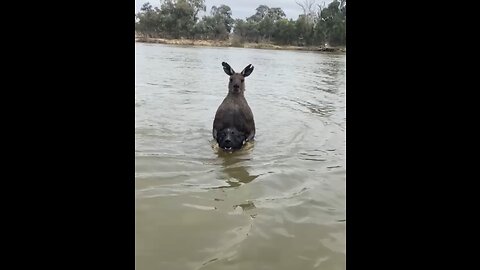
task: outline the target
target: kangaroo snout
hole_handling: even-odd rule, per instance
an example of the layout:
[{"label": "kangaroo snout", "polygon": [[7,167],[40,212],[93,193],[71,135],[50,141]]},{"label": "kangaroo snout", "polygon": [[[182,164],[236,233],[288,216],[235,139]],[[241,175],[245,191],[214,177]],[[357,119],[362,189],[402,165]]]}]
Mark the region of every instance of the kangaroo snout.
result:
[{"label": "kangaroo snout", "polygon": [[234,85],[233,86],[233,92],[235,93],[239,93],[240,91],[240,85],[236,84]]}]

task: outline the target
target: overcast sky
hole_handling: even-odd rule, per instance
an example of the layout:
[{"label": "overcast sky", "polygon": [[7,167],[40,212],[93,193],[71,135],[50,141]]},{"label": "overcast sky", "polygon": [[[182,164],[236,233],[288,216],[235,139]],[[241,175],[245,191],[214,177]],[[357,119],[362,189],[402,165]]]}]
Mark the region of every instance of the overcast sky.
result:
[{"label": "overcast sky", "polygon": [[[229,6],[232,10],[232,17],[236,19],[244,19],[254,14],[257,7],[262,4],[272,8],[273,7],[280,7],[285,13],[287,17],[293,19],[297,19],[299,15],[303,12],[300,6],[296,5],[295,0],[204,0],[207,7],[207,12],[209,13],[212,6],[219,6],[222,4]],[[135,0],[135,13],[139,12],[141,7],[144,3],[149,2],[153,6],[159,7],[161,2],[160,0]],[[334,0],[316,0],[316,3],[321,4],[325,2],[326,6]],[[302,0],[298,0],[299,2],[303,2]]]}]

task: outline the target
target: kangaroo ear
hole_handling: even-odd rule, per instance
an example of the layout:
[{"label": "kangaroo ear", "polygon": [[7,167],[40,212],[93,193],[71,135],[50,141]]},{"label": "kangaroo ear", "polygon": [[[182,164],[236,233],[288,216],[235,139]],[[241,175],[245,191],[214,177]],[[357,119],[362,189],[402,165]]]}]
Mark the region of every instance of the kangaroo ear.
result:
[{"label": "kangaroo ear", "polygon": [[254,68],[250,63],[241,73],[244,77],[247,77],[248,76],[253,72]]},{"label": "kangaroo ear", "polygon": [[222,62],[222,65],[224,70],[226,74],[231,76],[232,75],[236,72],[231,68],[229,64],[225,62]]}]

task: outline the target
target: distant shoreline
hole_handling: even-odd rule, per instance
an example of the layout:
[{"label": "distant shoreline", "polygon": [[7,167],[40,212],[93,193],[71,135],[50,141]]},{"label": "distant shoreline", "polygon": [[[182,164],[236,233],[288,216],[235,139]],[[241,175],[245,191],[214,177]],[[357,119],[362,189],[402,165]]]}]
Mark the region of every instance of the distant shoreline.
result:
[{"label": "distant shoreline", "polygon": [[147,38],[145,37],[135,37],[135,42],[146,43],[168,44],[171,45],[194,46],[219,47],[227,47],[250,48],[262,49],[285,50],[315,51],[330,52],[346,52],[346,47],[330,47],[308,46],[303,47],[301,46],[292,46],[288,45],[282,46],[266,43],[244,43],[242,44],[233,42],[230,40],[223,41],[211,40],[202,40],[180,39]]}]

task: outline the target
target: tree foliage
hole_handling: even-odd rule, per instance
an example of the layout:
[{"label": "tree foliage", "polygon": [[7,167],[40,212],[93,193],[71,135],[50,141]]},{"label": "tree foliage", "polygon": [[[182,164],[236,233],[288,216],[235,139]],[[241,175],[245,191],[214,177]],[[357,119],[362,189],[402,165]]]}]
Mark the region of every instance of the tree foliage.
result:
[{"label": "tree foliage", "polygon": [[296,20],[286,18],[284,11],[278,7],[271,8],[266,5],[260,5],[255,9],[255,13],[245,19],[232,19],[232,9],[228,5],[213,6],[208,14],[204,15],[200,20],[199,15],[201,11],[206,12],[205,0],[163,0],[160,8],[154,8],[148,3],[143,5],[140,12],[136,14],[135,29],[138,34],[151,37],[225,40],[232,36],[242,42],[267,42],[285,45],[293,45],[308,46],[328,44],[332,46],[346,46],[346,0],[335,0],[327,6],[314,5],[316,0],[296,0],[297,4],[302,8],[303,12]]}]

